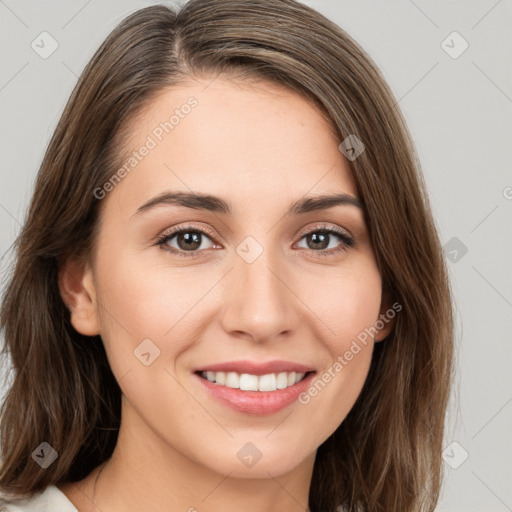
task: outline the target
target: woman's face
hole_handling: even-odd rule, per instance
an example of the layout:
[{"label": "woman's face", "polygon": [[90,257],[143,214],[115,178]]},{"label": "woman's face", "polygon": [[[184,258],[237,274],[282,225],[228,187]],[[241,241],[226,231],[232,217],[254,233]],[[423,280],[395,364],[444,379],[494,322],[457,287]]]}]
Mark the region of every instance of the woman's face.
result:
[{"label": "woman's face", "polygon": [[[279,475],[313,459],[316,448],[339,426],[356,401],[367,376],[374,343],[389,333],[390,323],[375,337],[361,335],[374,326],[387,306],[381,303],[381,280],[361,208],[353,201],[358,195],[350,168],[327,121],[312,105],[292,91],[266,81],[252,85],[213,77],[166,89],[131,125],[127,142],[132,168],[105,186],[95,264],[82,275],[86,292],[96,300],[83,299],[72,318],[74,327],[86,334],[101,333],[112,370],[123,392],[122,430],[154,454],[179,454],[193,463],[226,475],[258,478]],[[342,201],[313,207],[318,197],[340,195]]]}]

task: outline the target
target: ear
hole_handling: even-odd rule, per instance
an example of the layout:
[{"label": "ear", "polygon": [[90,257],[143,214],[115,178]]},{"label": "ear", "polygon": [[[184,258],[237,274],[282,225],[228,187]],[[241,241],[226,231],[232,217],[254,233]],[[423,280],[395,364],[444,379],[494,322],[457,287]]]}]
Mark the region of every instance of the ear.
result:
[{"label": "ear", "polygon": [[375,323],[375,327],[378,331],[374,339],[375,342],[379,342],[385,340],[392,330],[395,324],[395,317],[398,311],[402,310],[400,305],[396,310],[393,306],[392,296],[386,288],[382,293],[381,305],[378,318]]},{"label": "ear", "polygon": [[61,296],[71,313],[71,322],[74,328],[80,333],[84,335],[92,336],[100,334],[100,326],[96,298],[96,294],[93,279],[92,270],[88,263],[72,258],[68,258],[60,267],[58,279],[58,283]]}]

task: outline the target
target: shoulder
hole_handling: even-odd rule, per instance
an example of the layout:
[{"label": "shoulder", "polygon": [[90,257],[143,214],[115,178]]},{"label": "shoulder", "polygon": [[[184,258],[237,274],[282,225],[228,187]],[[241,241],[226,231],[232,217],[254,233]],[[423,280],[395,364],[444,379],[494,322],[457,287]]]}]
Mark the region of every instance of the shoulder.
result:
[{"label": "shoulder", "polygon": [[42,492],[33,495],[32,497],[24,499],[16,499],[0,493],[0,512],[79,512],[68,499],[56,486],[53,485],[48,487]]}]

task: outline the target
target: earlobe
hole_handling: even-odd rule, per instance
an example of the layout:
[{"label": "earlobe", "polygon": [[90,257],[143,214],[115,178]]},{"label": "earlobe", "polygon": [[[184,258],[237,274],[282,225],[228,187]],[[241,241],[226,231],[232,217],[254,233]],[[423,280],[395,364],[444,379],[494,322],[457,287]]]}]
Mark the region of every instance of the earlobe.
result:
[{"label": "earlobe", "polygon": [[95,289],[92,275],[92,271],[88,263],[84,263],[74,259],[68,259],[61,267],[59,271],[58,283],[61,296],[69,310],[71,315],[71,322],[74,328],[80,333],[85,335],[92,336],[100,334],[100,329]]},{"label": "earlobe", "polygon": [[377,342],[384,341],[388,336],[392,330],[395,324],[395,320],[396,312],[392,305],[392,301],[391,297],[388,292],[384,291],[382,297],[381,306],[380,308],[379,317],[376,321],[375,326],[378,331],[373,341]]}]

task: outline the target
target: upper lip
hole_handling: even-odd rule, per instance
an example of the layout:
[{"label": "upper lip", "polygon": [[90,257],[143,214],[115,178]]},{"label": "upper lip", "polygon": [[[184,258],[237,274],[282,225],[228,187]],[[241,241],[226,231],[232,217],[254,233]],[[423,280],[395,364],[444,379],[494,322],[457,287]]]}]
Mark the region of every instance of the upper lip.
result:
[{"label": "upper lip", "polygon": [[246,361],[231,361],[205,365],[195,369],[194,372],[210,371],[217,372],[235,372],[241,374],[245,373],[255,375],[262,375],[274,373],[288,372],[305,373],[314,371],[314,368],[303,364],[281,360],[276,360],[264,362]]}]

